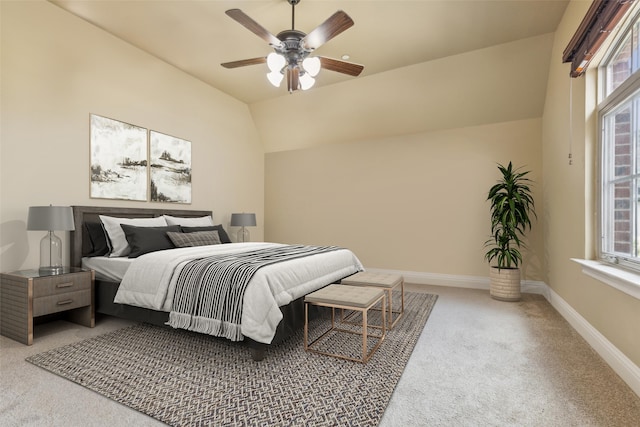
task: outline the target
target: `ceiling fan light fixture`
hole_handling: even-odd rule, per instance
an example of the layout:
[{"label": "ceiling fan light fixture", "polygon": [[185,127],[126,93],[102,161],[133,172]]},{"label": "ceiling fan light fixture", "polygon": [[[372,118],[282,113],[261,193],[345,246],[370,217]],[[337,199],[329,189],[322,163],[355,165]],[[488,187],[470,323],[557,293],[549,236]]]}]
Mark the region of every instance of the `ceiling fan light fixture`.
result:
[{"label": "ceiling fan light fixture", "polygon": [[304,69],[311,77],[315,77],[319,72],[321,68],[321,62],[319,58],[317,57],[308,57],[303,60],[302,65]]},{"label": "ceiling fan light fixture", "polygon": [[275,50],[265,57],[260,57],[224,63],[220,64],[227,69],[266,63],[269,69],[267,76],[270,83],[275,87],[279,87],[286,74],[287,82],[287,90],[291,93],[299,89],[306,90],[314,86],[315,82],[314,78],[322,68],[352,76],[359,76],[364,66],[326,57],[307,57],[314,51],[327,42],[354,25],[353,21],[343,10],[338,10],[321,24],[307,34],[295,29],[295,7],[301,0],[286,0],[292,7],[292,24],[290,30],[283,30],[275,36],[261,25],[239,9],[230,9],[225,12],[228,16],[265,41]]},{"label": "ceiling fan light fixture", "polygon": [[266,75],[269,81],[273,86],[278,87],[279,87],[284,77],[284,76],[281,72],[276,70],[277,71],[272,71]]},{"label": "ceiling fan light fixture", "polygon": [[299,80],[300,84],[300,88],[303,90],[307,90],[311,88],[315,84],[315,80],[309,73],[305,73],[300,76]]},{"label": "ceiling fan light fixture", "polygon": [[281,55],[275,52],[271,52],[267,57],[267,64],[270,71],[275,72],[280,72],[286,63],[286,59]]}]

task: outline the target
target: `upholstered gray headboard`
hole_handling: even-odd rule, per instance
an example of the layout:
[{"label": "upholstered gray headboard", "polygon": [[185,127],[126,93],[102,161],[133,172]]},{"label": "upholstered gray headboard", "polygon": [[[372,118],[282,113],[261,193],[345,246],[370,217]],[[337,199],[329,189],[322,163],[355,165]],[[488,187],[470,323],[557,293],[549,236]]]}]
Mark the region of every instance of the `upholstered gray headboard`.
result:
[{"label": "upholstered gray headboard", "polygon": [[75,230],[70,233],[70,260],[71,266],[77,267],[81,267],[83,254],[86,254],[90,250],[91,244],[89,237],[84,226],[85,222],[100,222],[99,215],[105,215],[117,217],[136,218],[150,218],[164,215],[168,215],[180,217],[196,217],[212,215],[212,211],[198,210],[164,209],[158,208],[131,208],[109,207],[85,206],[72,206],[75,225]]}]

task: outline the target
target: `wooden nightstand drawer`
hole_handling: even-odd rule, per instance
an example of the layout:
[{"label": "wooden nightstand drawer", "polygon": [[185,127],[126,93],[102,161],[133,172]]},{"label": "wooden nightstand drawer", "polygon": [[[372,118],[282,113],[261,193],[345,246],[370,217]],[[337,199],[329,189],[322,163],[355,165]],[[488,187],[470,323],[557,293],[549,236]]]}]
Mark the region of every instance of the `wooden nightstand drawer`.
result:
[{"label": "wooden nightstand drawer", "polygon": [[33,316],[35,317],[90,305],[91,303],[91,289],[87,290],[84,290],[43,297],[35,298],[33,300]]},{"label": "wooden nightstand drawer", "polygon": [[90,276],[90,272],[82,272],[80,273],[67,274],[59,276],[52,276],[44,278],[40,278],[34,283],[33,294],[34,298],[42,297],[83,290],[90,290],[91,286]]}]

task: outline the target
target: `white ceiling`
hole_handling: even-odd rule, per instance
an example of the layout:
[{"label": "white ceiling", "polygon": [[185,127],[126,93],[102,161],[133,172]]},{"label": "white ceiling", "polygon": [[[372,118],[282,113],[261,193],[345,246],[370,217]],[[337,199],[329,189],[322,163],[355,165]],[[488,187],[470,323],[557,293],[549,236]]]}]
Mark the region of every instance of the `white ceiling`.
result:
[{"label": "white ceiling", "polygon": [[[308,34],[337,10],[344,10],[355,22],[354,26],[319,48],[317,54],[339,59],[345,54],[351,55],[349,60],[366,66],[360,77],[353,77],[325,70],[317,77],[316,86],[325,86],[428,61],[555,31],[569,1],[563,0],[343,0],[303,0],[296,8],[295,28]],[[291,27],[291,7],[286,0],[169,0],[49,0],[55,4],[222,91],[249,104],[287,95],[286,87],[275,88],[266,81],[267,66],[263,64],[231,69],[221,68],[220,63],[263,56],[272,51],[266,42],[227,16],[225,10],[237,7],[274,34]]]}]

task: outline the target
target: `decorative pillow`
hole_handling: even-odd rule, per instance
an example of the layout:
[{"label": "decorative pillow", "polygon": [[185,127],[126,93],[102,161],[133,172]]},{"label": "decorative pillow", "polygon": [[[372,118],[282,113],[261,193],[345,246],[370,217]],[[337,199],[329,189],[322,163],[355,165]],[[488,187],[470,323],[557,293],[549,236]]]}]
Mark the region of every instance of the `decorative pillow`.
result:
[{"label": "decorative pillow", "polygon": [[102,223],[98,222],[85,222],[84,225],[87,235],[91,244],[91,249],[88,254],[83,254],[83,256],[93,257],[107,255],[109,252],[109,248],[106,234],[104,229]]},{"label": "decorative pillow", "polygon": [[213,226],[214,224],[211,216],[195,217],[175,217],[167,215],[163,215],[168,225],[176,225],[193,227],[208,226]]},{"label": "decorative pillow", "polygon": [[109,256],[112,257],[117,257],[129,255],[130,249],[125,234],[120,225],[123,224],[147,227],[167,226],[166,220],[162,217],[148,218],[123,218],[100,215],[100,220],[101,220],[110,242],[111,248]]},{"label": "decorative pillow", "polygon": [[134,258],[146,253],[175,248],[175,246],[167,236],[167,232],[180,232],[180,226],[146,227],[141,227],[124,224],[120,224],[123,230],[131,250],[127,257]]},{"label": "decorative pillow", "polygon": [[190,247],[199,246],[220,244],[221,242],[217,231],[200,231],[188,233],[176,232],[167,232],[166,234],[176,247]]},{"label": "decorative pillow", "polygon": [[221,243],[232,243],[228,235],[221,224],[217,225],[201,227],[192,227],[182,226],[181,229],[183,233],[189,233],[201,231],[216,231],[218,232]]}]

